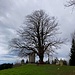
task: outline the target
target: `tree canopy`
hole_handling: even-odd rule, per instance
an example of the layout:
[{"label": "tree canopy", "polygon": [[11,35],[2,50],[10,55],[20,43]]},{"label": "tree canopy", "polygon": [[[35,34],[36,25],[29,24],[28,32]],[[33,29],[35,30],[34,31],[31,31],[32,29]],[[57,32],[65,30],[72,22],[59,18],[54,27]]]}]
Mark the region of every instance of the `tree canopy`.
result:
[{"label": "tree canopy", "polygon": [[52,17],[48,15],[42,10],[37,10],[35,11],[31,14],[26,16],[24,23],[24,24],[18,31],[18,36],[17,38],[13,38],[11,41],[10,46],[12,49],[12,50],[17,51],[19,51],[19,55],[22,56],[28,55],[29,54],[33,52],[39,56],[40,62],[43,62],[44,53],[47,51],[48,53],[48,51],[51,52],[53,51],[54,53],[54,49],[58,48],[63,42],[63,40],[62,40],[56,36],[58,33],[58,22],[57,22],[55,17],[53,15]]}]

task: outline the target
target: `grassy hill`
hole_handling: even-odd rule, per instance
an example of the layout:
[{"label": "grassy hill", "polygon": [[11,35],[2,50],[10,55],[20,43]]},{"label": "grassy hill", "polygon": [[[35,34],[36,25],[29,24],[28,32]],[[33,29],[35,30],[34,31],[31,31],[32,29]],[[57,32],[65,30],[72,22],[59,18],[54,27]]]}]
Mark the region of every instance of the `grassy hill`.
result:
[{"label": "grassy hill", "polygon": [[75,67],[73,66],[61,66],[47,65],[39,65],[39,66],[31,64],[27,64],[29,65],[25,65],[18,67],[10,69],[2,70],[0,71],[0,75],[75,75]]}]

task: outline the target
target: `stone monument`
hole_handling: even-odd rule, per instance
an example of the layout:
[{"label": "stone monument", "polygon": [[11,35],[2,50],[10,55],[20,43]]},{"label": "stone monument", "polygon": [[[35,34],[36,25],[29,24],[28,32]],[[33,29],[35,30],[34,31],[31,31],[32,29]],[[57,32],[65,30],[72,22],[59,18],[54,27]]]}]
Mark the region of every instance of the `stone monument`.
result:
[{"label": "stone monument", "polygon": [[29,63],[35,63],[35,53],[30,53],[29,56]]}]

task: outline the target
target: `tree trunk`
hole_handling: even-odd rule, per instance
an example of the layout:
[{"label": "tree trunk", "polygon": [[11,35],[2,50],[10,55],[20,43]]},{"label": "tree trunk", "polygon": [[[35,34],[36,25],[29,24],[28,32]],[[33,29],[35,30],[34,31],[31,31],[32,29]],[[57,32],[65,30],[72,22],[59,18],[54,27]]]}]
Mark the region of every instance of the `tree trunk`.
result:
[{"label": "tree trunk", "polygon": [[39,63],[41,64],[45,63],[43,61],[44,54],[42,52],[39,56],[39,60],[40,58]]}]

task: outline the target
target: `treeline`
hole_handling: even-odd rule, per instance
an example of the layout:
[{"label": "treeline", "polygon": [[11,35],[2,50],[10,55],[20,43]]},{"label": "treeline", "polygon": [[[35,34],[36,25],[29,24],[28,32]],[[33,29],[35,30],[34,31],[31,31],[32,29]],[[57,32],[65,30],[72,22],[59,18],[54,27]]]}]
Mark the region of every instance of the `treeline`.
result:
[{"label": "treeline", "polygon": [[5,63],[0,65],[0,70],[11,68],[13,67],[13,62],[12,64],[10,63]]}]

